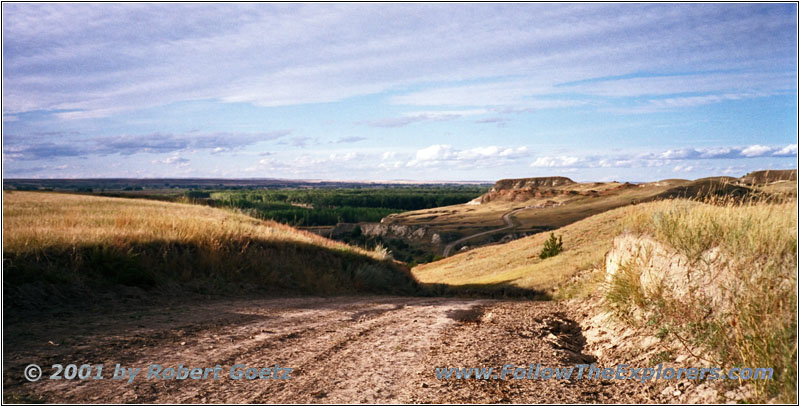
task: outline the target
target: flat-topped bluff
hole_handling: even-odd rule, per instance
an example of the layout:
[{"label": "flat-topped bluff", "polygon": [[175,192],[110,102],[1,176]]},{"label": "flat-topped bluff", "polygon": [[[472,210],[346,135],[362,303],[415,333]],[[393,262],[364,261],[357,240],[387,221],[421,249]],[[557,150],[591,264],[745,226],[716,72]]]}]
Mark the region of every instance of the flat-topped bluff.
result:
[{"label": "flat-topped bluff", "polygon": [[577,183],[569,178],[560,176],[553,177],[540,177],[528,178],[508,179],[504,179],[497,181],[489,192],[496,192],[501,190],[533,188],[550,187],[555,187],[575,184]]},{"label": "flat-topped bluff", "polygon": [[764,170],[751,172],[740,178],[741,181],[748,184],[767,184],[779,181],[797,181],[797,169],[794,170]]},{"label": "flat-topped bluff", "polygon": [[542,177],[530,178],[504,179],[497,181],[491,189],[485,194],[470,202],[473,204],[479,204],[486,203],[497,200],[508,201],[526,201],[532,198],[537,197],[552,196],[559,193],[553,189],[565,186],[576,185],[574,181],[566,177],[555,176],[557,177]]}]

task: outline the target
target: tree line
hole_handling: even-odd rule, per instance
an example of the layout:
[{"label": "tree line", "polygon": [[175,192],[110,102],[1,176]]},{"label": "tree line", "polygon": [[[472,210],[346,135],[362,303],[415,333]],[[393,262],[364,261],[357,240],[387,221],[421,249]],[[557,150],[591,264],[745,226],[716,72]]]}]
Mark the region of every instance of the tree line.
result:
[{"label": "tree line", "polygon": [[238,191],[214,191],[192,190],[185,193],[186,198],[201,200],[210,205],[237,208],[255,217],[272,220],[297,226],[319,226],[334,225],[338,223],[377,222],[384,217],[393,213],[452,205],[468,202],[486,192],[487,186],[453,186],[378,188],[297,189]]}]

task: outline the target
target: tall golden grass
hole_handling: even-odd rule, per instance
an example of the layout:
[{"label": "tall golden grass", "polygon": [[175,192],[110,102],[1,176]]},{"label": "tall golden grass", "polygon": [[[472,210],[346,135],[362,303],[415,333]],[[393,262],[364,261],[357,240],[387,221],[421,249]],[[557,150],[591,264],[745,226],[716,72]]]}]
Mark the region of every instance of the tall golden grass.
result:
[{"label": "tall golden grass", "polygon": [[4,252],[26,252],[54,246],[85,244],[107,244],[142,243],[158,241],[177,241],[189,243],[202,243],[213,247],[226,240],[246,238],[269,241],[308,243],[332,249],[357,253],[378,259],[378,254],[302,231],[275,222],[259,220],[245,215],[204,206],[146,200],[100,197],[66,194],[31,192],[5,192],[3,206]]},{"label": "tall golden grass", "polygon": [[416,284],[404,266],[391,260],[385,251],[367,251],[273,222],[259,220],[229,211],[201,206],[143,200],[32,192],[5,192],[3,208],[4,222],[3,226],[4,280],[12,285],[36,282],[55,284],[122,284],[146,287],[174,282],[206,291],[239,284],[245,284],[269,289],[330,294],[364,291],[371,292],[415,292]]},{"label": "tall golden grass", "polygon": [[611,246],[614,237],[622,230],[620,226],[623,219],[633,210],[639,210],[639,207],[624,207],[594,215],[553,231],[557,235],[563,237],[563,251],[556,256],[541,260],[539,255],[551,232],[540,233],[500,245],[486,246],[459,253],[439,261],[418,266],[411,270],[420,282],[454,285],[495,284],[503,283],[526,289],[547,291],[565,283],[579,271],[602,266],[605,254]]},{"label": "tall golden grass", "polygon": [[[741,201],[719,198],[705,202],[689,201],[665,201],[649,204],[646,211],[633,211],[624,219],[623,228],[630,233],[648,236],[674,249],[688,260],[690,273],[697,273],[696,279],[713,268],[724,269],[727,277],[721,285],[727,304],[720,304],[701,292],[677,293],[668,285],[648,290],[641,286],[640,271],[630,263],[610,282],[606,297],[611,307],[618,312],[635,309],[639,311],[640,321],[631,320],[630,313],[625,319],[630,322],[649,325],[680,340],[693,353],[710,355],[719,366],[769,367],[775,370],[775,380],[747,382],[753,390],[753,402],[775,401],[789,403],[797,403],[797,335],[797,198],[787,198],[779,202],[752,200]],[[713,250],[718,251],[720,260],[710,265],[706,254]]]}]

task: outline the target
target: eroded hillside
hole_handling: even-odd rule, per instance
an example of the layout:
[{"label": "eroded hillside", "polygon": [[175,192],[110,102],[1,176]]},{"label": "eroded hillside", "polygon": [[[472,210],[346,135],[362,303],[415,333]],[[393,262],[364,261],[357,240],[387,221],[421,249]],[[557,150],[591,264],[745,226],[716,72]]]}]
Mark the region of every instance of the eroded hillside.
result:
[{"label": "eroded hillside", "polygon": [[797,237],[796,198],[741,201],[730,195],[724,198],[711,198],[708,203],[686,200],[664,200],[616,209],[578,221],[552,232],[563,239],[563,253],[542,260],[538,255],[550,233],[541,233],[505,244],[473,249],[436,262],[415,267],[412,272],[423,283],[442,283],[454,286],[476,284],[505,284],[522,288],[547,290],[556,298],[578,298],[570,304],[584,314],[583,324],[589,347],[597,355],[607,354],[612,359],[625,355],[643,364],[672,363],[679,365],[773,367],[776,377],[774,381],[740,384],[729,382],[700,386],[690,383],[664,390],[689,402],[702,393],[711,398],[702,402],[741,401],[796,402],[796,275]]},{"label": "eroded hillside", "polygon": [[486,193],[465,204],[448,206],[425,210],[411,211],[388,216],[381,221],[383,229],[390,230],[392,226],[411,228],[426,228],[426,233],[438,239],[406,239],[401,236],[393,237],[403,240],[413,248],[445,256],[459,251],[501,242],[506,242],[539,232],[551,230],[612,209],[655,200],[678,198],[703,200],[712,197],[730,197],[741,200],[769,196],[779,199],[796,196],[796,170],[756,171],[740,178],[730,177],[712,177],[695,180],[671,179],[639,184],[612,182],[597,182],[577,183],[566,177],[543,177],[500,180]]},{"label": "eroded hillside", "polygon": [[649,200],[675,187],[689,183],[684,180],[671,180],[637,185],[613,182],[576,183],[565,177],[545,177],[502,180],[497,182],[490,191],[468,203],[418,211],[405,212],[384,218],[381,224],[414,227],[426,227],[440,237],[436,243],[414,242],[410,243],[441,255],[494,243],[511,241],[531,234],[554,229],[612,209]]}]

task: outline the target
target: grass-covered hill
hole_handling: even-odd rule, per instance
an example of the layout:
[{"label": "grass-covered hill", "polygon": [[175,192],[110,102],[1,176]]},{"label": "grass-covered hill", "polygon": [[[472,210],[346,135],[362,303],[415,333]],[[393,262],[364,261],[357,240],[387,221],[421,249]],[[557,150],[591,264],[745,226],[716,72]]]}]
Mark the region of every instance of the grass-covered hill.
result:
[{"label": "grass-covered hill", "polygon": [[362,292],[385,293],[416,293],[417,285],[405,267],[380,251],[367,251],[273,222],[259,220],[230,211],[195,205],[67,194],[17,191],[4,193],[3,214],[4,308],[32,301],[30,293],[39,291],[42,302],[61,293],[89,293],[127,286],[145,290],[172,290],[205,293],[220,293],[250,290],[287,293],[341,294]]},{"label": "grass-covered hill", "polygon": [[[797,195],[781,198],[741,200],[733,197],[711,198],[706,202],[678,199],[660,200],[615,209],[583,219],[554,231],[563,240],[563,252],[542,260],[539,255],[550,234],[541,233],[504,244],[473,249],[436,262],[415,267],[412,272],[421,283],[453,285],[504,284],[518,288],[553,292],[557,297],[602,298],[604,307],[625,322],[666,339],[678,338],[696,351],[708,354],[715,366],[767,366],[775,369],[775,380],[753,383],[752,401],[796,402],[797,354]],[[619,251],[615,240],[618,236],[652,243],[662,251],[647,249],[628,254],[633,261],[617,265],[623,272],[607,274],[608,254],[612,249]],[[649,256],[662,256],[654,262]]]}]

